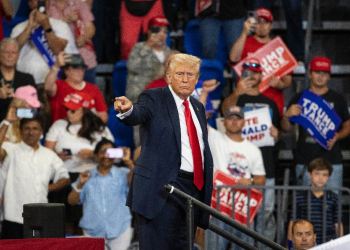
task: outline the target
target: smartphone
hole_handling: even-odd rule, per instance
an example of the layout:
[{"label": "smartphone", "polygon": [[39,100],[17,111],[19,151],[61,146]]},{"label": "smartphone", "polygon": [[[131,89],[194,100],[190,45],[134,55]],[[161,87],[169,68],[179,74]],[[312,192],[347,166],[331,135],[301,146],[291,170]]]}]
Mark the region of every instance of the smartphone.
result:
[{"label": "smartphone", "polygon": [[39,11],[40,12],[46,14],[46,1],[39,0],[37,3],[37,7]]},{"label": "smartphone", "polygon": [[71,150],[67,148],[63,148],[62,151],[63,152],[67,155],[72,155],[72,154]]},{"label": "smartphone", "polygon": [[246,70],[242,71],[242,76],[241,74],[242,79],[248,77],[252,76],[251,75],[251,71],[249,70]]},{"label": "smartphone", "polygon": [[107,148],[104,155],[107,158],[122,158],[124,154],[124,152],[122,148]]},{"label": "smartphone", "polygon": [[160,31],[160,27],[158,26],[153,26],[151,29],[151,33],[159,33]]},{"label": "smartphone", "polygon": [[20,118],[26,118],[30,119],[34,117],[36,113],[36,110],[32,109],[19,108],[18,110],[17,108],[17,117]]},{"label": "smartphone", "polygon": [[258,13],[255,11],[248,11],[247,14],[247,18],[251,18],[255,19],[256,23],[258,20]]}]

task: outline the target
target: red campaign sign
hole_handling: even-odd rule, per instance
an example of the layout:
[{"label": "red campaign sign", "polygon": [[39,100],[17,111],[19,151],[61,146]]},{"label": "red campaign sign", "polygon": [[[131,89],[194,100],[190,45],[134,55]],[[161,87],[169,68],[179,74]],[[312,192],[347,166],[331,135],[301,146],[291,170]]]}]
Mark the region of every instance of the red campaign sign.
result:
[{"label": "red campaign sign", "polygon": [[208,8],[213,2],[213,0],[196,0],[195,7],[195,16],[198,16],[200,12],[201,13],[204,10]]},{"label": "red campaign sign", "polygon": [[[278,36],[272,40],[268,43],[255,52],[248,55],[248,58],[255,58],[259,59],[263,72],[263,78],[259,86],[260,93],[264,91],[269,88],[268,83],[268,78],[273,75],[274,75],[279,79],[291,72],[299,65],[297,61],[279,36]],[[246,58],[245,58],[233,67],[239,76],[241,77],[242,65]]]},{"label": "red campaign sign", "polygon": [[[247,226],[248,199],[247,189],[235,189],[235,220]],[[233,192],[232,188],[222,188],[220,191],[220,212],[232,218],[232,206]],[[250,202],[250,217],[249,224],[251,225],[261,205],[263,199],[262,192],[256,189],[251,189]],[[217,170],[214,175],[214,186],[229,185],[236,185],[236,179],[233,177],[219,170]],[[217,195],[216,197],[217,190],[213,189],[211,205],[216,210],[217,199]]]}]

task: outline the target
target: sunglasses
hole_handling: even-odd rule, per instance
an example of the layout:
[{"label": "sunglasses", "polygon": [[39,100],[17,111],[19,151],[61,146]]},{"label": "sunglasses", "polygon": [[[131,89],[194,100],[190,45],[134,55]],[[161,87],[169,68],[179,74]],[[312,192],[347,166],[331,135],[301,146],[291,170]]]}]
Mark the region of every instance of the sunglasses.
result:
[{"label": "sunglasses", "polygon": [[258,69],[262,66],[260,64],[254,63],[247,63],[249,62],[245,63],[241,66],[244,68],[251,68],[249,67],[256,69]]},{"label": "sunglasses", "polygon": [[74,114],[76,110],[72,110],[67,108],[65,108],[66,112],[71,111],[72,114]]}]

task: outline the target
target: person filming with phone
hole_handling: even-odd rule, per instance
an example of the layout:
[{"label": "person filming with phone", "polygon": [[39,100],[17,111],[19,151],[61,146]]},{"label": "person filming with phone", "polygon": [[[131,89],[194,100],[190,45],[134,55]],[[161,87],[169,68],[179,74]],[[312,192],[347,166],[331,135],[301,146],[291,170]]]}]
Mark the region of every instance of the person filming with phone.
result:
[{"label": "person filming with phone", "polygon": [[[50,192],[59,190],[70,184],[68,172],[62,160],[53,152],[45,147],[41,146],[40,141],[43,131],[41,123],[42,119],[39,115],[32,118],[24,118],[20,120],[20,130],[22,141],[18,143],[4,142],[5,134],[11,123],[20,119],[16,116],[17,108],[11,103],[6,117],[0,125],[0,160],[2,163],[2,171],[0,183],[4,183],[3,201],[4,220],[2,224],[2,239],[23,239],[23,220],[22,213],[24,204],[33,203],[48,203],[47,197]],[[6,176],[6,180],[2,179]]]},{"label": "person filming with phone", "polygon": [[[52,121],[54,122],[59,119],[63,119],[67,117],[67,114],[64,105],[66,98],[69,98],[70,93],[80,92],[78,93],[88,94],[91,98],[94,105],[91,109],[104,123],[107,123],[108,118],[107,107],[102,94],[98,87],[83,80],[87,67],[84,60],[80,54],[68,54],[61,52],[58,56],[56,61],[46,78],[44,86],[50,102],[51,108],[51,113]],[[57,74],[62,67],[62,80],[58,79]]]},{"label": "person filming with phone", "polygon": [[[132,171],[134,167],[132,160],[130,158],[130,148],[119,148],[111,141],[103,137],[97,144],[94,151],[95,159],[98,165],[89,171],[84,172],[79,174],[79,178],[72,184],[73,189],[68,196],[68,201],[70,205],[83,204],[83,215],[80,221],[79,226],[83,228],[84,236],[105,238],[106,249],[115,250],[127,250],[130,244],[132,236],[131,221],[131,214],[129,208],[125,206],[128,189],[132,176]],[[114,166],[114,162],[116,158],[123,161],[127,168]]]},{"label": "person filming with phone", "polygon": [[20,52],[19,44],[16,39],[12,38],[4,38],[0,43],[0,108],[0,121],[2,121],[6,116],[8,108],[13,98],[14,92],[20,87],[27,85],[31,85],[36,88],[34,80],[32,75],[21,72],[16,69],[16,64],[18,60]]},{"label": "person filming with phone", "polygon": [[[94,107],[94,101],[88,94],[81,92],[75,92],[65,97],[66,98],[63,105],[66,111],[67,119],[60,119],[53,123],[46,136],[45,146],[56,152],[59,157],[63,160],[71,178],[71,181],[75,181],[79,174],[91,169],[96,165],[93,159],[93,151],[97,143],[104,137],[114,142],[113,136],[108,128],[98,116],[97,116],[91,111]],[[79,213],[73,213],[79,209],[66,205],[67,233],[72,234],[80,233],[77,227],[80,218]],[[68,186],[68,189],[62,192],[59,196],[65,202],[71,189]]]},{"label": "person filming with phone", "polygon": [[[229,57],[231,63],[235,64],[247,57],[271,41],[270,35],[273,25],[273,16],[270,10],[263,8],[259,8],[252,12],[248,12],[248,19],[244,22],[244,26],[241,34],[237,41],[234,44],[231,49]],[[288,74],[283,77],[279,79],[274,75],[270,77],[268,83],[270,87],[261,94],[275,101],[279,110],[280,116],[283,116],[284,100],[283,89],[284,89],[290,86],[292,82],[292,78],[290,74]]]}]

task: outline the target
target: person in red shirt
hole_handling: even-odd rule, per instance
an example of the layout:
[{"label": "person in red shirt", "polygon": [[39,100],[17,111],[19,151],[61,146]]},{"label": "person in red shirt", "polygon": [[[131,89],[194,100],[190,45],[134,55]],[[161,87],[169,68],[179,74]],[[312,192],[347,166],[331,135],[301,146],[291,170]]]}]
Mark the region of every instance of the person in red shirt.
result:
[{"label": "person in red shirt", "polygon": [[[87,93],[92,99],[92,103],[95,108],[91,110],[106,123],[108,118],[107,107],[102,94],[96,86],[90,83],[83,81],[84,74],[87,67],[85,64],[83,59],[80,54],[66,54],[62,51],[58,56],[56,61],[46,78],[44,85],[45,89],[50,101],[52,122],[57,120],[66,118],[66,111],[63,105],[65,98],[74,92],[78,91]],[[62,74],[66,76],[64,80],[57,80],[57,75],[62,66]]]},{"label": "person in red shirt", "polygon": [[[230,52],[229,58],[232,63],[237,63],[248,56],[256,51],[271,41],[270,35],[273,25],[273,16],[270,10],[264,8],[260,8],[255,10],[258,15],[258,19],[256,24],[250,17],[245,21],[243,30],[238,40],[234,44]],[[261,94],[275,101],[279,110],[280,115],[283,116],[284,101],[283,90],[291,85],[292,79],[291,75],[289,74],[279,79],[275,75],[271,76],[268,83],[270,87]],[[255,35],[250,35],[253,31]]]}]

